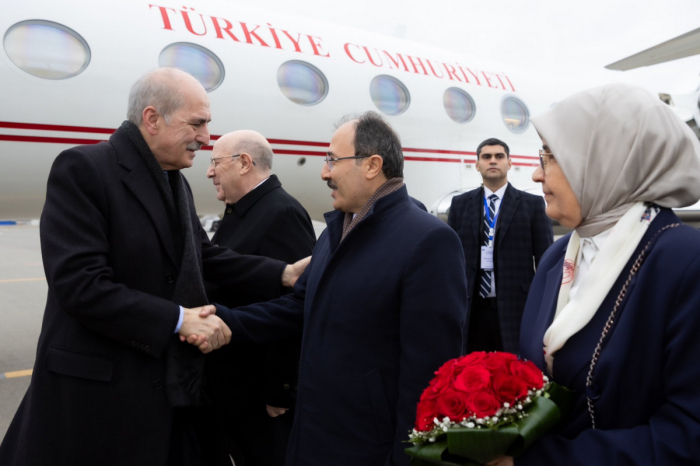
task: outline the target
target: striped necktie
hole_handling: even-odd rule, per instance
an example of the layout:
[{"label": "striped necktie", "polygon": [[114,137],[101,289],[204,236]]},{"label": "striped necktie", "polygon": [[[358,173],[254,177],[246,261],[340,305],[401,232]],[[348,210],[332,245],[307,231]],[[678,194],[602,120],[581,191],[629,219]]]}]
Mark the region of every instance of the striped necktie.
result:
[{"label": "striped necktie", "polygon": [[[494,220],[496,211],[495,206],[495,202],[498,198],[497,194],[493,194],[488,197],[489,201],[489,216],[484,215],[483,224],[483,233],[484,238],[483,245],[488,247],[489,241],[490,224],[488,218],[492,221]],[[482,270],[479,297],[485,298],[490,294],[493,275],[493,270]]]}]

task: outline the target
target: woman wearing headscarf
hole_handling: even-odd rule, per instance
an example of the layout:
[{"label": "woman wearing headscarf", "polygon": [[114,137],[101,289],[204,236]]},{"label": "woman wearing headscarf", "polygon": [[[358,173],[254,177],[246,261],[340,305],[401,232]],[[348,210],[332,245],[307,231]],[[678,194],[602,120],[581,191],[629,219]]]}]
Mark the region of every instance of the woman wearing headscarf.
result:
[{"label": "woman wearing headscarf", "polygon": [[[670,208],[690,205],[700,200],[700,145],[690,129],[661,101],[640,88],[617,83],[575,94],[532,121],[543,141],[540,165],[532,179],[543,184],[548,216],[575,230],[554,243],[541,259],[524,312],[521,333],[521,356],[534,362],[556,382],[575,391],[575,406],[562,431],[542,437],[514,465],[700,465],[700,232],[682,224]],[[513,464],[513,458],[504,457],[494,464]]]}]

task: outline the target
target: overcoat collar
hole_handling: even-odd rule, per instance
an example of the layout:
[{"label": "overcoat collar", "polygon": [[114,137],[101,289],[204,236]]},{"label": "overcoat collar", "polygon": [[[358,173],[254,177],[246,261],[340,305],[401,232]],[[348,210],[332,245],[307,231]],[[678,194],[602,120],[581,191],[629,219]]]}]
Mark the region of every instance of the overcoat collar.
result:
[{"label": "overcoat collar", "polygon": [[163,244],[166,251],[173,263],[177,264],[174,239],[170,227],[164,203],[151,174],[138,153],[138,148],[131,142],[124,129],[126,122],[110,137],[109,142],[116,152],[119,165],[129,172],[123,178],[123,182],[145,209],[152,221],[156,231]]},{"label": "overcoat collar", "polygon": [[230,205],[230,207],[234,208],[239,217],[243,217],[250,208],[271,191],[281,187],[281,183],[274,173],[266,181],[243,196],[239,201],[234,204]]},{"label": "overcoat collar", "polygon": [[[404,185],[398,190],[379,199],[374,203],[365,217],[355,228],[355,230],[362,225],[371,224],[381,218],[382,214],[402,204],[407,204],[415,206],[408,195],[406,186]],[[324,214],[327,226],[329,237],[329,243],[333,253],[341,242],[345,213],[337,210]],[[352,235],[352,230],[347,236]],[[346,237],[344,243],[346,243],[348,238]]]}]

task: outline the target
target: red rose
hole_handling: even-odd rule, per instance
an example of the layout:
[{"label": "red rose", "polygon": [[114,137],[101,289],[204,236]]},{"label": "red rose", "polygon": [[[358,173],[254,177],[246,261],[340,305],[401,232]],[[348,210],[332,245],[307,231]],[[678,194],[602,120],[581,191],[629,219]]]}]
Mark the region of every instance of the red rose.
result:
[{"label": "red rose", "polygon": [[465,400],[466,408],[480,418],[494,415],[501,407],[501,403],[499,401],[494,395],[486,391],[479,391],[474,393],[469,394]]},{"label": "red rose", "polygon": [[466,417],[468,417],[468,411],[465,404],[465,395],[449,387],[448,389],[444,390],[437,400],[437,409],[439,414],[438,418],[448,417],[454,422],[460,422]]},{"label": "red rose", "polygon": [[422,431],[426,432],[431,430],[434,426],[434,418],[438,416],[436,401],[432,398],[427,400],[422,400],[418,403],[415,428],[418,431]]},{"label": "red rose", "polygon": [[522,379],[529,388],[540,389],[544,386],[543,372],[531,361],[519,360],[511,363],[510,370],[513,375]]},{"label": "red rose", "polygon": [[489,386],[491,379],[491,374],[488,369],[481,365],[472,365],[464,368],[462,372],[457,376],[454,383],[454,387],[459,390],[466,392],[470,392],[477,391]]},{"label": "red rose", "polygon": [[517,356],[511,353],[501,352],[495,352],[493,353],[489,353],[488,356],[483,363],[485,367],[492,371],[498,371],[502,369],[508,370],[508,367],[512,361],[517,361]]},{"label": "red rose", "polygon": [[456,359],[452,359],[443,364],[435,373],[436,375],[431,381],[421,396],[421,400],[431,398],[436,398],[446,387],[451,386],[454,378],[455,364]]},{"label": "red rose", "polygon": [[495,394],[502,403],[508,403],[512,406],[516,400],[526,397],[528,393],[528,388],[525,382],[521,378],[514,376],[501,374],[494,376],[493,383],[493,389]]},{"label": "red rose", "polygon": [[487,353],[482,351],[473,352],[468,355],[461,357],[456,360],[456,365],[461,368],[481,363],[485,359],[487,358]]}]

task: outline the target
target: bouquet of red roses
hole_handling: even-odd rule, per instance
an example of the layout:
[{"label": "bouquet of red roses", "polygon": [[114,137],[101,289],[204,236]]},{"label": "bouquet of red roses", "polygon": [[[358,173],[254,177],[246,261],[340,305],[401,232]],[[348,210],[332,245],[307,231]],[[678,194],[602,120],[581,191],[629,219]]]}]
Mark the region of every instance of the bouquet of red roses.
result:
[{"label": "bouquet of red roses", "polygon": [[487,463],[503,455],[515,456],[557,423],[561,415],[560,410],[568,401],[568,390],[553,383],[530,361],[519,359],[513,354],[501,352],[476,352],[447,362],[435,373],[435,377],[424,391],[419,401],[415,428],[409,436],[415,446],[405,451],[412,456],[412,465],[433,464],[466,465]]}]

